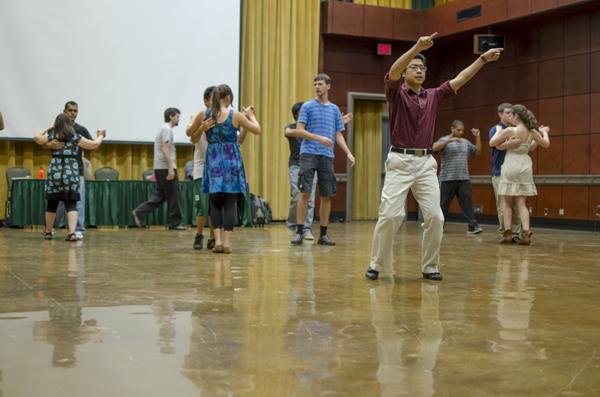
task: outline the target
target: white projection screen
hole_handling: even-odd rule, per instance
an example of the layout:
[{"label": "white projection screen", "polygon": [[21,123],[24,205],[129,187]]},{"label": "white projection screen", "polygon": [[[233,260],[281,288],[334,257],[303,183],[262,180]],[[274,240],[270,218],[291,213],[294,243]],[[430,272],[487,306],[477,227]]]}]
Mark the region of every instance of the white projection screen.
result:
[{"label": "white projection screen", "polygon": [[106,128],[109,141],[151,142],[163,123],[163,111],[169,107],[178,107],[182,113],[180,126],[175,129],[177,143],[190,142],[185,136],[185,127],[191,115],[203,107],[202,93],[207,86],[225,83],[233,89],[236,102],[239,92],[240,59],[240,0],[0,0],[0,107],[6,126],[0,135],[0,139],[31,138],[36,132],[51,125],[57,114],[62,112],[65,101],[74,100],[80,105],[77,122],[88,128],[94,137],[97,128]]}]

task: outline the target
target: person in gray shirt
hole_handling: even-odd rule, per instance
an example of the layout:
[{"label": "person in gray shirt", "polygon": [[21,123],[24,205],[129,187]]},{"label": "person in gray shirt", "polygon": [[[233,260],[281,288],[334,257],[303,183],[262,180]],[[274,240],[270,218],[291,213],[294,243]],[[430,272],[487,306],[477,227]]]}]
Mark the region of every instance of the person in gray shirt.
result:
[{"label": "person in gray shirt", "polygon": [[173,128],[178,125],[180,117],[180,111],[175,108],[167,108],[164,113],[165,124],[155,137],[153,166],[156,179],[156,190],[148,200],[140,205],[132,211],[133,219],[138,227],[142,227],[141,219],[148,213],[159,207],[167,200],[169,209],[168,227],[172,230],[187,230],[186,226],[182,224],[182,219],[180,203],[180,191],[176,165],[176,154],[173,133]]},{"label": "person in gray shirt", "polygon": [[483,232],[475,219],[473,207],[470,178],[468,168],[468,159],[469,155],[479,155],[481,152],[481,142],[480,131],[474,128],[470,130],[476,140],[475,146],[466,139],[462,138],[464,131],[464,123],[459,120],[454,120],[451,125],[451,134],[442,137],[433,144],[433,151],[441,153],[441,170],[438,178],[440,182],[440,197],[441,201],[440,205],[444,215],[444,219],[448,219],[448,212],[451,201],[456,196],[463,214],[468,222],[468,229],[467,234],[471,235]]}]

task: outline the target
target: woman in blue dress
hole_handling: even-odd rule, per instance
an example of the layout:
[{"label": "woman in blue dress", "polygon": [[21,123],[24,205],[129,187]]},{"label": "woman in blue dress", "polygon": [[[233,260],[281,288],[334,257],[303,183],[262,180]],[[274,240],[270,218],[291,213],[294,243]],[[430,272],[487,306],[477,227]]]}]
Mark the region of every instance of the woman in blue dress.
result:
[{"label": "woman in blue dress", "polygon": [[204,173],[202,180],[202,193],[208,193],[211,207],[211,220],[215,233],[215,246],[212,252],[219,253],[231,253],[230,239],[233,231],[235,211],[238,194],[248,191],[248,186],[241,153],[238,142],[238,132],[241,128],[255,134],[260,134],[261,128],[254,114],[254,108],[250,106],[241,112],[236,111],[231,108],[233,94],[230,87],[224,84],[216,87],[213,92],[211,108],[199,114],[193,122],[199,126],[206,120],[212,118],[215,125],[205,131],[207,135],[208,145],[206,155]]},{"label": "woman in blue dress", "polygon": [[45,227],[43,233],[45,239],[52,239],[52,228],[59,202],[63,200],[67,212],[68,228],[67,241],[76,241],[75,230],[78,215],[77,210],[77,203],[80,199],[79,165],[77,159],[81,149],[93,150],[100,146],[105,136],[105,130],[99,131],[97,138],[93,141],[82,137],[76,133],[72,122],[66,114],[62,113],[56,117],[54,126],[46,129],[34,136],[33,140],[41,146],[51,141],[56,140],[63,142],[63,148],[52,151],[52,159],[48,168],[45,190],[46,192],[47,208],[45,214]]}]

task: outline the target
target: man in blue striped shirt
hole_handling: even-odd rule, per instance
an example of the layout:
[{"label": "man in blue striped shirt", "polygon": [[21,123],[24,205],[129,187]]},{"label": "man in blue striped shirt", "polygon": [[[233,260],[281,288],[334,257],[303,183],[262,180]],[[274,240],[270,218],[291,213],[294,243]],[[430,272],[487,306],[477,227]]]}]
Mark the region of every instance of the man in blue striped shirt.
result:
[{"label": "man in blue striped shirt", "polygon": [[335,196],[337,184],[334,171],[333,162],[334,155],[333,144],[337,143],[354,167],[355,159],[347,145],[342,132],[344,128],[341,112],[337,106],[328,100],[328,92],[331,87],[331,80],[328,75],[321,73],[314,78],[314,86],[316,98],[303,104],[301,109],[296,128],[292,134],[303,139],[300,150],[300,169],[297,183],[301,193],[297,206],[296,233],[291,243],[300,246],[303,242],[303,225],[307,210],[307,205],[315,172],[317,173],[320,199],[320,236],[317,244],[326,245],[335,245],[334,241],[327,235],[327,230],[331,208],[331,197]]}]

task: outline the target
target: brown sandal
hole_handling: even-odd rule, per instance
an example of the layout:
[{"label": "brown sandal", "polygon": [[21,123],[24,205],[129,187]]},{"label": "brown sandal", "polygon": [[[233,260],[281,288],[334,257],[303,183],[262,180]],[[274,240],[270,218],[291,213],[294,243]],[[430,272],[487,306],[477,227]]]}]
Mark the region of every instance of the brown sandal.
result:
[{"label": "brown sandal", "polygon": [[527,245],[527,246],[531,244],[531,238],[532,234],[531,230],[523,230],[521,233],[521,239],[519,243],[521,245]]},{"label": "brown sandal", "polygon": [[71,233],[67,234],[67,235],[65,239],[65,241],[71,241],[69,242],[77,241],[77,239],[75,233]]},{"label": "brown sandal", "polygon": [[502,237],[502,240],[500,240],[500,244],[511,244],[512,242],[512,232],[509,228],[508,230],[504,230]]},{"label": "brown sandal", "polygon": [[215,246],[212,250],[213,253],[223,253],[224,251],[223,245],[215,245]]},{"label": "brown sandal", "polygon": [[225,254],[231,254],[231,248],[226,246],[224,246],[223,249],[222,253]]}]

